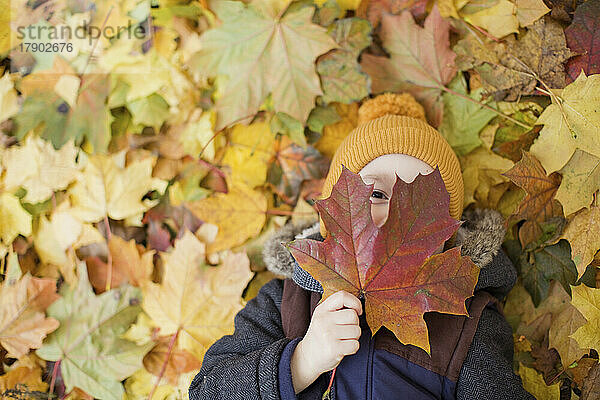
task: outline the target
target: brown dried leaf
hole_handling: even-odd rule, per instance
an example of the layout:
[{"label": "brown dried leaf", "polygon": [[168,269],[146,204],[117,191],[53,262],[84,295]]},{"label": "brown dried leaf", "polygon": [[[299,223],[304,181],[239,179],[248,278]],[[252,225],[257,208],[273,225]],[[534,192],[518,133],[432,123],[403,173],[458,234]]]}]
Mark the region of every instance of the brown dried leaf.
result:
[{"label": "brown dried leaf", "polygon": [[165,368],[163,376],[172,384],[176,386],[179,375],[197,369],[201,368],[201,362],[188,351],[172,347],[169,353],[169,346],[172,336],[164,336],[159,338],[158,342],[154,348],[144,356],[143,363],[145,368],[154,375],[159,376],[163,367]]},{"label": "brown dried leaf", "polygon": [[512,36],[507,37],[503,42],[484,42],[472,35],[468,35],[457,44],[454,48],[457,54],[457,65],[462,69],[474,68],[482,77],[485,89],[496,94],[497,100],[513,101],[526,94],[533,94],[537,83],[536,75],[552,88],[563,88],[565,84],[564,62],[572,55],[567,47],[562,27],[550,18],[544,17],[537,21],[518,39]]},{"label": "brown dried leaf", "polygon": [[578,360],[576,366],[572,368],[568,368],[566,372],[576,384],[580,387],[583,385],[585,379],[588,375],[591,368],[598,364],[598,360],[591,358],[583,358]]},{"label": "brown dried leaf", "polygon": [[589,373],[585,379],[583,384],[582,393],[579,400],[592,400],[600,398],[600,364],[596,364],[591,368]]},{"label": "brown dried leaf", "polygon": [[510,170],[502,174],[510,179],[517,185],[525,190],[528,193],[519,205],[518,209],[512,217],[518,220],[522,219],[526,220],[525,224],[520,228],[519,235],[522,247],[525,247],[532,242],[542,234],[542,230],[539,224],[552,217],[558,216],[562,216],[562,209],[560,205],[554,198],[556,192],[560,186],[561,178],[558,173],[553,173],[548,177],[540,162],[528,152],[523,152],[523,156],[519,162],[514,165]]}]

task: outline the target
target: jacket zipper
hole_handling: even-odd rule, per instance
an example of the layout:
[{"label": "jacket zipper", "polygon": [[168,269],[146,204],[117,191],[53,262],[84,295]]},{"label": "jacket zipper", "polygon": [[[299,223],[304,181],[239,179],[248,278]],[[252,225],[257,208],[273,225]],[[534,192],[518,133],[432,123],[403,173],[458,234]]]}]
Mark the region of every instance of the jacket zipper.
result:
[{"label": "jacket zipper", "polygon": [[[368,339],[369,348],[367,362],[367,383],[365,388],[366,392],[365,400],[372,400],[372,372],[373,368],[374,348],[374,342],[373,338],[369,334],[369,341]],[[337,400],[336,385],[336,377],[334,376],[333,382],[330,391],[329,396],[329,400]],[[327,382],[331,379],[333,370],[329,372]]]},{"label": "jacket zipper", "polygon": [[369,347],[367,363],[367,385],[366,400],[372,400],[373,396],[372,397],[373,385],[373,370],[374,348],[374,341],[370,333],[369,336]]}]

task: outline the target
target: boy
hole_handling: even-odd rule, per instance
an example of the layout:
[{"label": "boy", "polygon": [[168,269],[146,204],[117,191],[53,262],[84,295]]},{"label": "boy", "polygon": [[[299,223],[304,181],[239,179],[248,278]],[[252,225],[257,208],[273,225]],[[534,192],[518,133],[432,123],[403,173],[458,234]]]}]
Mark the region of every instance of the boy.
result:
[{"label": "boy", "polygon": [[431,344],[431,357],[421,349],[400,343],[384,326],[372,337],[359,299],[345,291],[336,292],[317,306],[323,292],[321,284],[300,267],[280,243],[304,237],[322,241],[327,233],[323,224],[318,222],[308,227],[286,226],[266,243],[263,252],[268,269],[285,277],[269,281],[235,318],[235,332],[220,339],[207,350],[201,370],[190,385],[190,399],[321,399],[335,367],[336,371],[330,398],[359,400],[414,399],[534,399],[523,389],[520,378],[512,371],[513,346],[512,331],[501,312],[500,301],[514,285],[516,278],[514,267],[500,246],[505,234],[500,213],[492,210],[473,210],[463,213],[463,183],[458,159],[443,137],[425,122],[424,110],[410,95],[386,93],[366,101],[359,109],[359,124],[344,140],[337,150],[324,185],[322,198],[328,197],[341,172],[342,164],[374,186],[371,201],[371,213],[375,224],[381,226],[388,216],[388,203],[396,175],[410,183],[419,173],[428,174],[437,164],[450,196],[450,216],[466,220],[444,247],[462,245],[462,255],[468,255],[481,269],[474,296],[466,301],[470,317],[433,313],[425,313]]}]

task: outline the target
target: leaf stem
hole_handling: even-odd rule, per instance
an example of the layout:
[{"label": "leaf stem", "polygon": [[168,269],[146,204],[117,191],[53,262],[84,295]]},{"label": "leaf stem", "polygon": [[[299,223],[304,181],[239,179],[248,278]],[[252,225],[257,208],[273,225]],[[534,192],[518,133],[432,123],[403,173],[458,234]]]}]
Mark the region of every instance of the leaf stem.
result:
[{"label": "leaf stem", "polygon": [[[106,292],[111,290],[112,273],[112,256],[110,250],[110,246],[106,246],[108,247],[107,262],[107,278],[105,288]],[[109,244],[112,237],[107,214],[104,217],[104,222],[106,230],[107,238],[107,244]]]},{"label": "leaf stem", "polygon": [[200,158],[208,146],[218,135],[222,133],[228,128],[232,126],[238,122],[254,115],[255,114],[251,114],[244,116],[237,119],[225,126],[220,130],[215,133],[207,142],[203,147],[198,155],[199,160]]},{"label": "leaf stem", "polygon": [[573,138],[576,138],[576,132],[572,128],[569,122],[562,103],[563,99],[552,92],[550,88],[533,69],[519,58],[513,54],[509,50],[508,54],[515,60],[525,69],[526,69],[531,76],[542,84],[546,90],[545,91],[540,88],[536,86],[536,89],[547,95],[551,97],[552,101],[558,106],[562,117]]},{"label": "leaf stem", "polygon": [[[81,74],[82,77],[84,75],[91,60],[94,55],[97,45],[100,39],[100,36],[98,36],[95,41],[90,53],[87,59]],[[103,31],[112,12],[115,5],[111,5],[105,17],[101,27],[101,31]],[[77,95],[80,95],[79,94],[81,90],[81,86],[80,88],[79,86]]]},{"label": "leaf stem", "polygon": [[440,89],[447,92],[451,94],[472,102],[481,106],[491,111],[499,116],[508,120],[528,130],[533,129],[533,126],[531,126],[515,119],[488,105],[472,98],[471,97],[455,91],[446,87],[445,85],[440,85]]},{"label": "leaf stem", "polygon": [[59,360],[54,363],[50,386],[48,394],[48,400],[50,400],[51,397],[50,397],[54,390],[55,383],[58,371],[58,367],[60,366],[61,360],[60,358]]},{"label": "leaf stem", "polygon": [[275,209],[271,209],[264,212],[268,215],[287,216],[301,215],[305,215],[307,216],[313,214],[310,212],[299,212],[284,210]]},{"label": "leaf stem", "polygon": [[548,386],[552,384],[556,379],[566,371],[566,367],[564,367],[559,371],[560,372],[556,375],[549,381]]},{"label": "leaf stem", "polygon": [[173,350],[174,345],[181,329],[182,328],[178,328],[175,334],[172,335],[168,345],[167,354],[157,379],[149,395],[148,399],[151,400],[163,376],[165,372],[170,358]]},{"label": "leaf stem", "polygon": [[482,28],[476,25],[471,24],[466,21],[462,20],[467,26],[468,27],[472,27],[485,36],[492,40],[496,42],[500,42],[500,39],[499,39],[492,35],[488,32]]},{"label": "leaf stem", "polygon": [[337,367],[336,366],[333,370],[329,383],[327,390],[328,392],[332,386],[332,385],[336,371]]}]

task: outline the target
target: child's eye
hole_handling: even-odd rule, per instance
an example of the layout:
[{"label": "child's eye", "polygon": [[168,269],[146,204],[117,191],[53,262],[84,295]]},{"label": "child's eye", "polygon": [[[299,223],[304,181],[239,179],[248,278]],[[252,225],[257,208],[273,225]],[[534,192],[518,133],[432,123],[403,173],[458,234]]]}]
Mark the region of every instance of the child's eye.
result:
[{"label": "child's eye", "polygon": [[378,190],[374,190],[371,195],[371,197],[379,199],[383,199],[387,200],[388,199],[386,194]]}]

